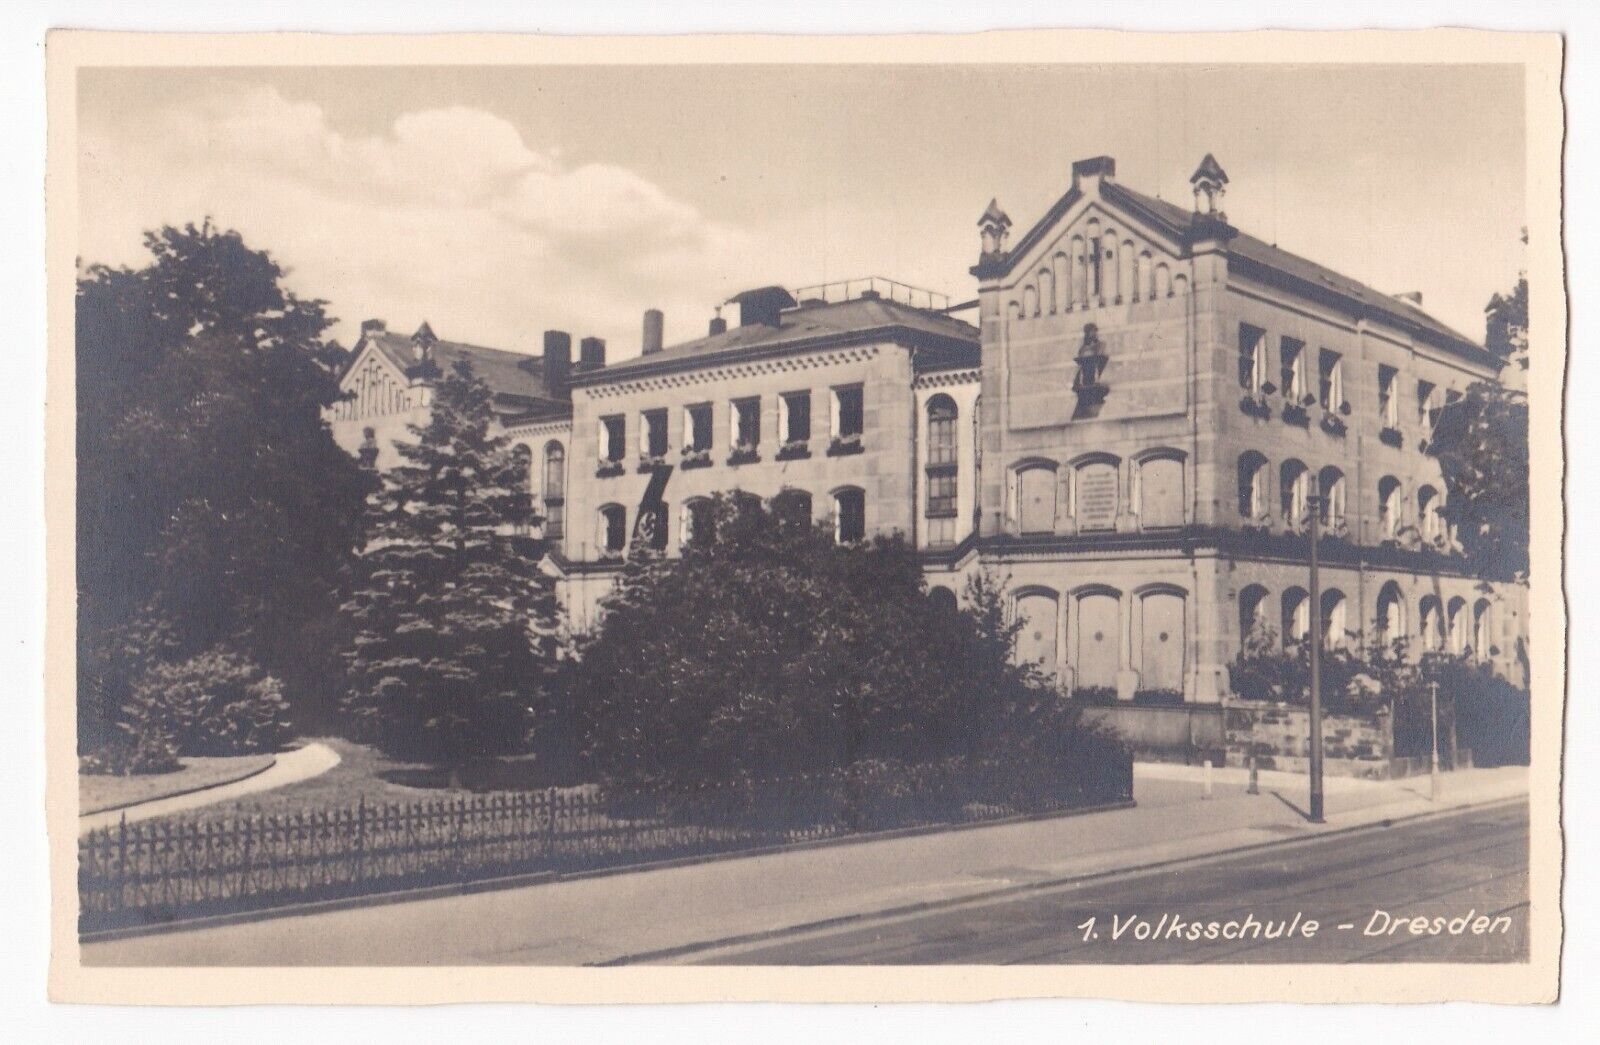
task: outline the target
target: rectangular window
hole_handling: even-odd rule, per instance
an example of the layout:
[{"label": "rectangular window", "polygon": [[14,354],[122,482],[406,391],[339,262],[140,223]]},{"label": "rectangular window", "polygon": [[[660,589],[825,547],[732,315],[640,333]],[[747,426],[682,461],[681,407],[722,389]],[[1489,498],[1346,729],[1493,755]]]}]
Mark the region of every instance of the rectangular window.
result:
[{"label": "rectangular window", "polygon": [[1283,337],[1281,344],[1281,355],[1282,385],[1290,402],[1297,405],[1305,405],[1304,401],[1307,394],[1307,384],[1305,372],[1304,343],[1293,338]]},{"label": "rectangular window", "polygon": [[782,413],[783,442],[787,444],[798,444],[808,442],[811,434],[810,409],[810,391],[783,393],[780,398],[780,406]]},{"label": "rectangular window", "polygon": [[1418,380],[1416,392],[1417,408],[1417,421],[1424,429],[1431,430],[1437,418],[1437,390],[1434,384],[1428,381]]},{"label": "rectangular window", "polygon": [[858,437],[862,435],[864,426],[864,393],[861,384],[834,388],[834,437]]},{"label": "rectangular window", "polygon": [[1319,354],[1319,402],[1324,410],[1337,411],[1344,405],[1345,398],[1342,383],[1342,361],[1340,355],[1324,348]]},{"label": "rectangular window", "polygon": [[663,457],[668,451],[667,413],[666,409],[654,409],[641,412],[640,452],[644,456],[654,458]]},{"label": "rectangular window", "polygon": [[928,518],[954,517],[957,512],[957,475],[952,471],[930,472],[927,478],[927,495],[928,499],[927,514]]},{"label": "rectangular window", "polygon": [[1238,376],[1240,387],[1252,394],[1262,391],[1267,382],[1267,351],[1265,330],[1242,323],[1239,328],[1239,372]]},{"label": "rectangular window", "polygon": [[864,492],[858,489],[846,489],[835,495],[835,510],[836,538],[839,543],[850,544],[862,541],[865,537],[865,515]]},{"label": "rectangular window", "polygon": [[621,415],[609,415],[600,418],[600,456],[604,462],[617,462],[623,460],[625,441],[625,418]]},{"label": "rectangular window", "polygon": [[684,430],[684,442],[689,449],[696,451],[710,451],[712,444],[712,407],[709,402],[685,406]]},{"label": "rectangular window", "polygon": [[731,430],[732,440],[736,447],[753,448],[760,444],[760,401],[758,397],[752,397],[732,401]]},{"label": "rectangular window", "polygon": [[1383,426],[1390,429],[1398,428],[1398,398],[1397,394],[1398,372],[1396,368],[1380,364],[1378,370],[1378,381],[1379,411]]}]

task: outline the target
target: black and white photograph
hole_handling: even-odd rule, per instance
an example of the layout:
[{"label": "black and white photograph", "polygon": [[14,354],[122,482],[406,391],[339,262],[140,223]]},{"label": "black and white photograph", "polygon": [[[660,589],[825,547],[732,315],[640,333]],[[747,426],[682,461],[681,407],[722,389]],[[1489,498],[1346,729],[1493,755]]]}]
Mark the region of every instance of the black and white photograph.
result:
[{"label": "black and white photograph", "polygon": [[51,37],[52,517],[51,804],[59,990],[131,1002],[360,1000],[354,975],[430,1001],[579,995],[850,999],[1080,994],[1182,1000],[1548,1000],[1561,948],[1559,778],[1565,680],[1560,415],[1567,340],[1559,222],[1560,40],[1550,35],[1416,33],[1402,50],[1362,38],[1124,42],[1065,34],[815,48],[706,37],[651,42],[122,37]]}]

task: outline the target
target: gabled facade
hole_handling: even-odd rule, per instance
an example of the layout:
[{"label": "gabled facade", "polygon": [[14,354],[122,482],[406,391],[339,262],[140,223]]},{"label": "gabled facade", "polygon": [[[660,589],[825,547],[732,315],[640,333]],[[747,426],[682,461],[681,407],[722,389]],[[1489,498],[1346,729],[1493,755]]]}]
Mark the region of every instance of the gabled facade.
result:
[{"label": "gabled facade", "polygon": [[978,276],[983,350],[983,421],[982,561],[1010,575],[1018,613],[1027,618],[1023,655],[1041,661],[1071,687],[1216,700],[1227,690],[1227,667],[1253,628],[1293,639],[1308,633],[1305,530],[1310,499],[1320,492],[1325,530],[1322,614],[1328,644],[1407,636],[1413,647],[1470,649],[1514,675],[1526,622],[1526,595],[1518,585],[1468,575],[1438,514],[1445,490],[1436,462],[1422,451],[1440,409],[1475,381],[1496,379],[1498,360],[1406,299],[1391,297],[1248,236],[1228,224],[1221,206],[1228,178],[1210,155],[1195,174],[1192,212],[1119,186],[1107,156],[1076,163],[1070,190],[1008,250],[1009,218],[994,204],[984,213]]},{"label": "gabled facade", "polygon": [[501,428],[524,448],[557,586],[575,628],[590,628],[625,556],[642,545],[676,555],[710,494],[744,489],[833,526],[840,541],[899,531],[921,551],[931,593],[953,603],[975,570],[1004,577],[1023,627],[1018,656],[1038,662],[1065,687],[1119,697],[1215,703],[1228,692],[1228,667],[1252,634],[1286,642],[1308,637],[1307,535],[1311,503],[1320,495],[1323,643],[1359,645],[1405,638],[1413,650],[1465,650],[1520,680],[1528,607],[1523,585],[1470,573],[1441,517],[1446,486],[1425,445],[1442,410],[1472,383],[1497,379],[1502,362],[1427,313],[1418,295],[1387,295],[1253,237],[1229,224],[1223,205],[1231,184],[1220,162],[1208,154],[1192,176],[1192,210],[1119,185],[1109,156],[1074,163],[1069,190],[1019,236],[996,200],[979,218],[977,328],[931,294],[875,278],[796,293],[770,285],[736,295],[738,325],[714,317],[704,337],[666,347],[660,312],[646,312],[639,357],[606,365],[604,343],[587,337],[574,364],[567,334],[547,331],[542,358],[441,341],[426,326],[408,339],[368,322],[343,380],[352,397],[329,414],[340,445],[388,465],[392,440],[427,415],[430,368],[466,356],[492,387]]}]

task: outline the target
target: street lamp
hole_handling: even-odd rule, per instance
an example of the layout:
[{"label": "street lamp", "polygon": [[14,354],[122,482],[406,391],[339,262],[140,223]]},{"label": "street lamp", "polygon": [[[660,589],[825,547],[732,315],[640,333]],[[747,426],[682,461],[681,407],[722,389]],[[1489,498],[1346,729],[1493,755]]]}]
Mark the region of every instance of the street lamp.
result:
[{"label": "street lamp", "polygon": [[1438,681],[1430,681],[1432,738],[1430,781],[1430,801],[1438,802],[1440,785],[1439,766],[1438,720]]},{"label": "street lamp", "polygon": [[1307,499],[1309,514],[1309,653],[1310,675],[1309,727],[1310,741],[1309,822],[1324,823],[1323,778],[1323,743],[1321,715],[1320,658],[1322,637],[1318,549],[1320,514],[1324,500],[1314,484]]}]

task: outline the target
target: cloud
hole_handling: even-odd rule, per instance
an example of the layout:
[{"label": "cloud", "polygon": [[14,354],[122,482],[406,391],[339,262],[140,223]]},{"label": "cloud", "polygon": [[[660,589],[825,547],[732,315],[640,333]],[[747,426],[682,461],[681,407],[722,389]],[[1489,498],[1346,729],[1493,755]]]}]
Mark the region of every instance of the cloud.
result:
[{"label": "cloud", "polygon": [[755,251],[748,231],[708,217],[635,171],[600,161],[573,165],[563,159],[558,143],[530,145],[512,123],[490,112],[459,106],[403,113],[382,135],[352,136],[332,127],[320,105],[289,100],[272,87],[213,93],[115,125],[86,123],[80,151],[80,254],[87,263],[142,264],[141,233],[158,225],[212,218],[289,266],[296,291],[328,300],[341,325],[334,332],[349,344],[362,317],[384,317],[396,328],[428,319],[442,336],[537,352],[547,327],[609,338],[616,358],[637,351],[640,312],[650,306],[668,311],[669,339],[696,336],[712,303]]}]

